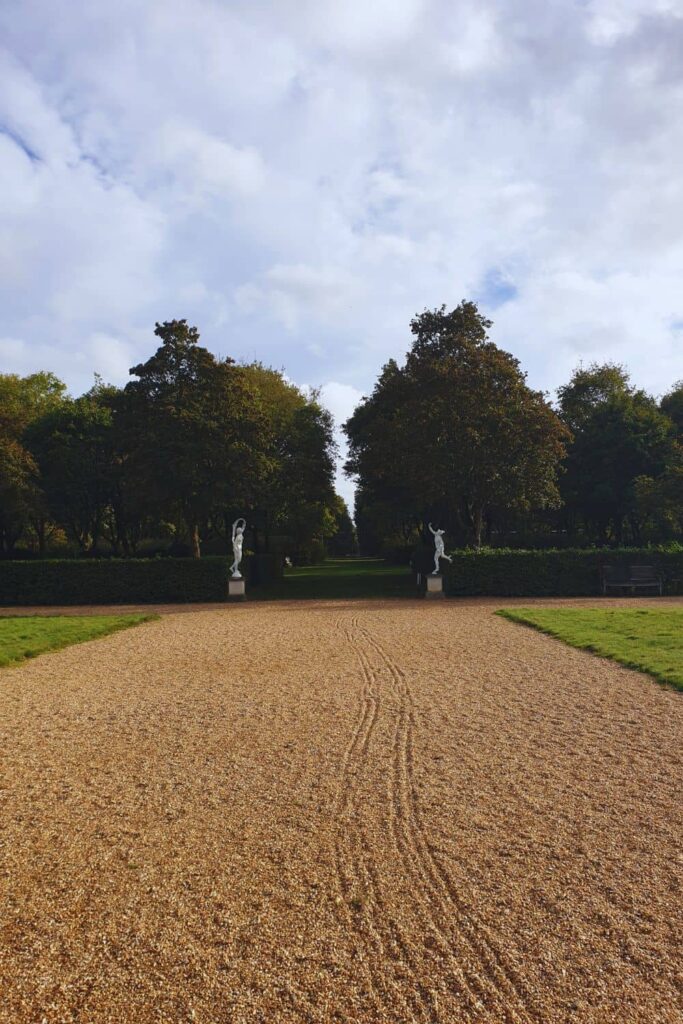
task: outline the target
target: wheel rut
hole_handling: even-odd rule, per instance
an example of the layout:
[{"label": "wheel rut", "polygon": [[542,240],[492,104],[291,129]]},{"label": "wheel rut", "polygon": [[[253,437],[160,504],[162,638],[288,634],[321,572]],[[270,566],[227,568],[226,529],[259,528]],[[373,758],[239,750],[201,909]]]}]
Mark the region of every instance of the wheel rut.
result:
[{"label": "wheel rut", "polygon": [[[386,1019],[386,1013],[402,1015],[393,1019],[424,1022],[434,1021],[434,1016],[425,1011],[419,980],[414,973],[409,949],[400,929],[391,918],[379,882],[378,866],[371,857],[366,824],[363,818],[358,782],[367,763],[369,745],[378,717],[380,706],[380,688],[376,674],[365,657],[359,659],[362,680],[359,714],[343,758],[335,812],[343,823],[335,842],[335,863],[339,892],[338,901],[345,925],[356,938],[356,956],[366,981],[369,1002],[380,1020]],[[353,635],[359,623],[353,620],[337,623],[349,644],[357,651]],[[409,988],[403,984],[403,975],[407,970],[413,982]]]},{"label": "wheel rut", "polygon": [[[406,674],[359,618],[354,615],[337,623],[357,658],[362,681],[359,714],[343,759],[337,810],[344,821],[335,853],[340,890],[346,913],[367,956],[367,977],[377,1012],[411,1014],[392,1019],[436,1022],[453,1018],[440,1015],[440,1005],[457,1006],[461,1020],[481,1019],[484,1013],[506,1024],[529,1024],[542,1020],[522,977],[489,928],[478,917],[466,895],[455,884],[428,837],[419,806],[414,775],[415,705]],[[417,949],[397,920],[392,919],[383,894],[383,868],[367,836],[384,827],[389,854],[398,865],[411,895],[408,911],[425,938],[425,949]],[[384,807],[360,799],[364,771],[377,772],[376,758],[385,761]],[[423,965],[432,960],[429,976],[438,978],[438,988],[425,989]],[[374,955],[382,956],[385,967],[382,978],[370,964]],[[355,892],[364,891],[367,900],[359,909]]]}]

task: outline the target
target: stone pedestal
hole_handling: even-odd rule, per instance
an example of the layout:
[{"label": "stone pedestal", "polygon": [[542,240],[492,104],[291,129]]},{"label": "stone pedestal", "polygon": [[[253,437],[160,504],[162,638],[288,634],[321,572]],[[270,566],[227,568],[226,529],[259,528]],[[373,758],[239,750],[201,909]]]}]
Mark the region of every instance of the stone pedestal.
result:
[{"label": "stone pedestal", "polygon": [[443,582],[443,578],[441,574],[428,574],[426,577],[426,585],[425,598],[444,598]]},{"label": "stone pedestal", "polygon": [[228,582],[228,595],[229,599],[234,600],[239,599],[244,600],[246,596],[245,581],[243,578],[230,578]]}]

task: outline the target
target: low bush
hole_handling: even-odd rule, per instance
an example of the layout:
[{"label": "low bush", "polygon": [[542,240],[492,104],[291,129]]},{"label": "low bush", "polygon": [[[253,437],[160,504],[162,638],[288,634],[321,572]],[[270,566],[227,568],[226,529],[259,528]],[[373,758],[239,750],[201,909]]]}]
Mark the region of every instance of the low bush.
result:
[{"label": "low bush", "polygon": [[305,544],[295,547],[292,555],[294,564],[301,566],[320,565],[326,561],[327,555],[326,549],[324,543],[318,540],[313,540]]},{"label": "low bush", "polygon": [[283,561],[281,555],[274,553],[246,554],[241,566],[241,570],[250,585],[266,584],[283,577]]},{"label": "low bush", "polygon": [[419,543],[414,545],[411,551],[410,564],[414,572],[424,575],[433,572],[434,568],[434,561],[435,549],[434,544]]},{"label": "low bush", "polygon": [[602,594],[601,569],[603,565],[626,567],[631,564],[653,565],[661,572],[665,582],[683,578],[683,549],[654,547],[643,549],[630,548],[612,549],[554,549],[541,550],[495,549],[457,551],[452,553],[452,563],[442,562],[446,593],[453,596],[477,595],[486,596],[589,596]]},{"label": "low bush", "polygon": [[9,606],[148,603],[221,601],[226,599],[230,559],[216,556],[197,559],[188,558],[130,559],[15,561],[0,561],[0,605]]}]

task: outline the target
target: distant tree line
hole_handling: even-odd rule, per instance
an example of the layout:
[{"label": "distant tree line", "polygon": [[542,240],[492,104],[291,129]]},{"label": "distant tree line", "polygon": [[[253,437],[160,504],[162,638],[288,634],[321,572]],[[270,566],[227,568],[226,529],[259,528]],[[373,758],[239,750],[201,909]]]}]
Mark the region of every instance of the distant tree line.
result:
[{"label": "distant tree line", "polygon": [[49,371],[26,376],[0,375],[0,554],[10,558],[23,551],[43,555],[70,548],[83,555],[113,554],[125,557],[157,550],[200,557],[202,550],[227,550],[232,520],[239,514],[248,517],[251,547],[268,551],[275,543],[283,553],[307,561],[321,556],[325,543],[334,553],[349,554],[356,539],[347,509],[333,488],[335,450],[332,420],[315,393],[303,393],[279,372],[257,363],[241,366],[229,358],[218,359],[199,344],[199,333],[183,319],[155,325],[161,344],[153,356],[130,370],[131,381],[121,389],[97,380],[91,390],[77,398],[68,397],[65,385]]},{"label": "distant tree line", "polygon": [[346,472],[357,480],[355,519],[362,553],[390,555],[408,551],[425,536],[425,525],[430,520],[446,529],[449,546],[593,546],[649,543],[683,539],[683,381],[659,401],[631,385],[625,368],[609,364],[577,368],[570,381],[559,389],[555,407],[544,393],[530,389],[517,359],[488,340],[490,324],[473,302],[464,302],[448,313],[445,306],[416,316],[410,325],[414,339],[403,366],[391,359],[384,367],[371,394],[362,401],[344,427],[350,444]]}]

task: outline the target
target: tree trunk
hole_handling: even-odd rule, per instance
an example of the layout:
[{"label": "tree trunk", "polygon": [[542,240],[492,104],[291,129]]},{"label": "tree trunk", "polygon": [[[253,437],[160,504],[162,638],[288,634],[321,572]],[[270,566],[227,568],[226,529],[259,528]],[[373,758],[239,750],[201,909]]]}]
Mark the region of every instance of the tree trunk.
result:
[{"label": "tree trunk", "polygon": [[483,526],[483,510],[481,507],[477,507],[474,511],[473,516],[473,526],[475,542],[475,546],[478,551],[481,547],[481,538]]},{"label": "tree trunk", "polygon": [[195,522],[192,527],[191,535],[192,541],[192,552],[193,558],[201,558],[200,544],[199,527]]},{"label": "tree trunk", "polygon": [[634,545],[638,547],[642,545],[642,537],[640,524],[635,515],[628,516],[631,529],[632,541]]}]

